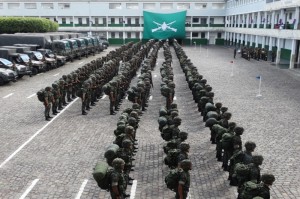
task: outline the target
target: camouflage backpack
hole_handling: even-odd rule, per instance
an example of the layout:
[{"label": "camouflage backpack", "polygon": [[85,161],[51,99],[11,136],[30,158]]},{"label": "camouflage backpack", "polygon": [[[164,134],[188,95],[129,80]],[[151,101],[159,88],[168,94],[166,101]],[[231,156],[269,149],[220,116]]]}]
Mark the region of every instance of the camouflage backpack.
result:
[{"label": "camouflage backpack", "polygon": [[178,157],[181,151],[179,150],[181,149],[170,149],[168,152],[168,153],[164,160],[165,164],[169,166],[170,168],[174,168],[177,167],[178,163]]},{"label": "camouflage backpack", "polygon": [[38,99],[40,102],[44,102],[45,100],[45,91],[46,90],[42,89],[38,91],[37,94]]},{"label": "camouflage backpack", "polygon": [[237,163],[234,168],[234,172],[233,177],[235,177],[241,185],[242,184],[250,180],[249,178],[250,174],[250,170],[249,165],[248,165],[241,163]]},{"label": "camouflage backpack", "polygon": [[225,150],[230,150],[232,147],[232,143],[233,137],[234,135],[230,133],[224,133],[222,136],[222,141],[221,139],[222,144],[222,148]]},{"label": "camouflage backpack", "polygon": [[177,191],[178,184],[179,178],[179,174],[180,170],[177,168],[175,169],[170,170],[166,177],[165,178],[165,182],[167,186],[167,188],[175,192]]},{"label": "camouflage backpack", "polygon": [[242,192],[242,198],[245,199],[252,199],[257,196],[259,195],[260,191],[260,184],[257,184],[251,181],[249,181],[244,183],[244,188]]},{"label": "camouflage backpack", "polygon": [[113,168],[109,167],[107,163],[105,162],[98,162],[95,167],[94,169],[93,176],[95,180],[96,181],[98,186],[102,189],[108,191],[110,190],[111,180],[111,174],[113,170]]}]

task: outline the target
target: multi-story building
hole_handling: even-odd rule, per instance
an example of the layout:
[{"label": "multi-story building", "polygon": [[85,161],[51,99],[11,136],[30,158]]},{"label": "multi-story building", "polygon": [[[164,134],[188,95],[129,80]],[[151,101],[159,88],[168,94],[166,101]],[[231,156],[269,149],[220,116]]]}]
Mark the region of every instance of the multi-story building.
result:
[{"label": "multi-story building", "polygon": [[104,1],[100,0],[67,0],[63,1],[57,0],[52,1],[42,0],[0,0],[0,16],[42,17],[55,21],[59,24],[59,31],[91,32],[109,39],[110,43],[115,44],[121,44],[130,41],[142,40],[143,26],[143,10],[159,13],[169,13],[187,10],[186,25],[186,37],[182,42],[183,45],[189,45],[210,44],[221,45],[225,44],[229,45],[257,47],[266,49],[270,55],[273,50],[277,54],[276,63],[284,62],[289,64],[290,68],[294,68],[300,62],[299,49],[299,42],[300,32],[298,29],[300,0],[230,0],[227,1],[221,0],[157,1],[151,0],[127,1],[121,0]]}]

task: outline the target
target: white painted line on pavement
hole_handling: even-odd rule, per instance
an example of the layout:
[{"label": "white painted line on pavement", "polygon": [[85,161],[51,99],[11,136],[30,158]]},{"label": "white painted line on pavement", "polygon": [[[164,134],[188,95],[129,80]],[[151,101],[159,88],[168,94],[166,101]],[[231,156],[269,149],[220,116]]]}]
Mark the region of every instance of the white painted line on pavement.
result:
[{"label": "white painted line on pavement", "polygon": [[75,99],[70,103],[57,115],[50,121],[39,130],[33,135],[24,143],[14,152],[3,162],[0,164],[0,168],[2,167],[8,162],[19,152],[29,143],[41,132],[49,125],[70,106],[76,101],[78,100],[78,97]]},{"label": "white painted line on pavement", "polygon": [[137,180],[133,180],[133,183],[131,188],[130,199],[134,199],[135,197],[136,190],[137,186]]},{"label": "white painted line on pavement", "polygon": [[80,199],[81,196],[88,181],[89,180],[85,179],[82,184],[77,195],[75,199]]},{"label": "white painted line on pavement", "polygon": [[31,98],[37,94],[35,93],[27,97],[28,99]]},{"label": "white painted line on pavement", "polygon": [[15,93],[11,93],[3,97],[3,99],[7,98],[13,95]]},{"label": "white painted line on pavement", "polygon": [[100,99],[104,99],[108,96],[106,95],[102,95],[104,96]]},{"label": "white painted line on pavement", "polygon": [[128,96],[126,96],[125,99],[128,100]]},{"label": "white painted line on pavement", "polygon": [[174,96],[173,100],[177,100],[176,96]]},{"label": "white painted line on pavement", "polygon": [[39,180],[40,179],[35,179],[27,189],[22,195],[19,199],[24,199],[27,195],[33,188],[35,185]]},{"label": "white painted line on pavement", "polygon": [[83,63],[85,62],[81,62],[79,63],[77,64],[79,65]]},{"label": "white painted line on pavement", "polygon": [[153,98],[152,94],[149,98],[149,100],[152,100]]},{"label": "white painted line on pavement", "polygon": [[56,73],[58,74],[54,74],[53,76],[57,76],[61,73]]}]

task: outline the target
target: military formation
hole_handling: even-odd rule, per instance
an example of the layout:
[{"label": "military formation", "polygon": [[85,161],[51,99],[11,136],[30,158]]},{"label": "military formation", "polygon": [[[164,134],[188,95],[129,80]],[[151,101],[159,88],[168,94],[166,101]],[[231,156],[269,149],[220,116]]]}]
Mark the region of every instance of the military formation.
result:
[{"label": "military formation", "polygon": [[214,103],[214,93],[212,92],[212,88],[203,77],[203,76],[198,73],[197,69],[188,58],[179,44],[175,40],[174,47],[181,66],[185,74],[189,87],[192,91],[194,100],[198,105],[198,109],[202,116],[206,127],[210,128],[211,135],[210,139],[211,143],[216,145],[216,157],[218,161],[222,162],[222,166],[223,170],[229,172],[228,180],[230,181],[230,185],[237,186],[238,199],[257,199],[261,198],[266,199],[270,199],[270,187],[276,179],[273,174],[266,173],[261,175],[261,166],[263,162],[263,157],[260,155],[252,155],[256,147],[255,143],[251,141],[248,141],[244,144],[245,150],[243,148],[242,136],[244,132],[244,128],[231,121],[232,114],[228,110],[221,102]]},{"label": "military formation", "polygon": [[[243,47],[241,50],[241,57],[246,59],[246,60],[250,61],[250,59],[254,59],[258,61],[261,60],[267,61],[268,59],[268,50],[264,48],[260,48],[256,47],[256,48],[247,47]],[[271,56],[271,61],[274,62],[276,57],[276,52],[274,51],[272,51]]]},{"label": "military formation", "polygon": [[166,156],[164,159],[164,163],[171,169],[165,177],[165,182],[168,188],[176,193],[175,198],[178,199],[184,199],[188,197],[189,190],[190,184],[190,174],[189,172],[192,168],[192,164],[189,159],[189,155],[190,145],[186,141],[188,137],[188,133],[180,131],[179,127],[182,123],[177,106],[173,101],[175,94],[175,84],[173,81],[174,75],[172,67],[172,57],[169,44],[166,41],[163,46],[165,60],[162,64],[160,71],[162,79],[161,88],[160,87],[161,93],[166,99],[165,106],[161,107],[159,111],[159,117],[158,119],[159,129],[161,133],[161,136],[166,142],[163,147]]},{"label": "military formation", "polygon": [[[147,109],[153,83],[151,72],[156,65],[158,51],[162,47],[165,59],[160,68],[161,80],[160,94],[165,97],[165,106],[161,107],[159,111],[158,126],[161,136],[166,142],[163,147],[165,154],[164,162],[170,169],[165,178],[166,186],[176,193],[175,199],[187,199],[191,180],[189,171],[193,168],[189,156],[190,146],[187,142],[188,133],[180,130],[181,120],[177,105],[173,100],[175,95],[174,73],[172,67],[172,56],[169,42],[151,40],[144,44],[140,42],[126,44],[111,52],[106,56],[92,61],[67,75],[64,75],[50,86],[40,90],[37,94],[38,98],[44,105],[45,109],[44,116],[47,121],[51,120],[50,112],[55,115],[77,97],[81,98],[82,103],[81,110],[82,115],[86,115],[91,108],[103,96],[103,92],[110,97],[110,114],[114,115],[119,109],[123,99],[127,96],[129,101],[133,103],[131,107],[126,109],[121,113],[117,122],[117,127],[114,131],[115,139],[113,143],[107,147],[104,155],[105,161],[99,161],[96,165],[92,175],[101,189],[109,191],[112,199],[122,199],[130,196],[126,191],[128,185],[132,185],[132,179],[129,172],[134,170],[134,156],[138,150],[136,135],[142,113]],[[261,166],[264,158],[260,155],[253,155],[256,145],[253,141],[247,141],[243,146],[242,137],[245,129],[231,120],[232,114],[221,102],[214,102],[214,93],[211,87],[188,58],[180,45],[174,39],[172,43],[191,92],[206,125],[210,130],[210,142],[216,145],[216,160],[222,162],[222,169],[229,173],[228,178],[230,185],[237,186],[238,199],[262,198],[270,199],[270,187],[276,179],[273,174],[261,174]],[[136,86],[129,87],[132,79],[136,76],[139,68],[142,74],[138,75]]]}]

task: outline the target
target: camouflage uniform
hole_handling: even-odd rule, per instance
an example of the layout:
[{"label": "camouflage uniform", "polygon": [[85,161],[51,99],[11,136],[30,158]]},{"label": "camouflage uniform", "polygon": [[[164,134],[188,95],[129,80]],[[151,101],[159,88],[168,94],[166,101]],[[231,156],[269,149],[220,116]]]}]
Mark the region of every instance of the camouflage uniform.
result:
[{"label": "camouflage uniform", "polygon": [[50,121],[52,117],[48,114],[50,114],[52,99],[53,101],[52,88],[50,87],[46,87],[44,93],[44,102],[45,110],[44,112],[45,120]]}]

